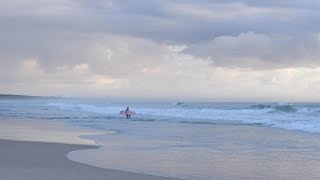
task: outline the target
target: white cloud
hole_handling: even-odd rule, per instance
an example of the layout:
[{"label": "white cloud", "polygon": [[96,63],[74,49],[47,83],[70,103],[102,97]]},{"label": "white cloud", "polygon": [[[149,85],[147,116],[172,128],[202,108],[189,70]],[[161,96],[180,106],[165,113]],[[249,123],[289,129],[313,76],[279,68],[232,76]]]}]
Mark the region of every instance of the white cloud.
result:
[{"label": "white cloud", "polygon": [[87,64],[78,64],[73,67],[73,71],[77,73],[81,73],[85,72],[89,70],[89,65]]}]

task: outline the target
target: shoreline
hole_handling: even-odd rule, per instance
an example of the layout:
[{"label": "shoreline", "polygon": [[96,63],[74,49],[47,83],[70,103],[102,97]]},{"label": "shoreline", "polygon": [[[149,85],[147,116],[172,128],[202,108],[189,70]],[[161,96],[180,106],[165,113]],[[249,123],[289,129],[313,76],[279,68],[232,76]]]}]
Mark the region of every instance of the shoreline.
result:
[{"label": "shoreline", "polygon": [[36,142],[59,143],[63,144],[80,145],[85,145],[100,146],[92,140],[83,138],[81,136],[93,135],[104,134],[113,134],[112,131],[103,130],[99,130],[77,126],[72,126],[63,122],[46,120],[18,119],[0,119],[0,139],[5,140],[19,141]]},{"label": "shoreline", "polygon": [[[130,172],[144,173],[145,172],[156,175],[162,175],[187,179],[203,179],[207,180],[218,179],[320,179],[320,134],[294,130],[287,130],[275,127],[270,127],[258,125],[213,125],[208,128],[212,135],[210,143],[214,144],[209,151],[196,151],[174,150],[169,148],[165,156],[160,156],[162,151],[145,149],[141,149],[128,153],[126,149],[135,149],[136,145],[131,146],[127,144],[130,137],[123,134],[108,137],[108,142],[109,147],[104,146],[98,150],[90,149],[71,152],[68,157],[74,161],[92,165],[98,167],[124,170]],[[159,170],[159,166],[153,166],[152,162],[167,162],[167,153],[171,153],[170,166],[174,171],[168,172],[168,169]],[[206,130],[203,124],[194,125],[187,124],[189,133],[195,133]],[[126,144],[115,149],[112,145],[118,145],[121,142]],[[119,161],[118,158],[130,159],[130,161]],[[107,153],[106,160],[102,161],[99,157],[104,157]],[[188,159],[188,155],[197,159]],[[86,157],[90,155],[90,160]],[[143,157],[153,157],[150,159]],[[183,161],[178,160],[183,157]]]},{"label": "shoreline", "polygon": [[83,150],[97,149],[101,147],[95,141],[80,137],[85,136],[104,134],[113,134],[113,131],[99,130],[88,128],[72,126],[63,122],[43,120],[17,119],[0,119],[0,179],[3,180],[32,180],[57,180],[68,180],[72,179],[81,180],[103,180],[107,179],[136,180],[181,180],[181,179],[166,177],[143,174],[105,168],[95,167],[91,165],[74,161],[68,158],[68,154],[74,151]]},{"label": "shoreline", "polygon": [[[169,149],[167,153],[162,153],[156,149],[151,150],[145,149],[134,151],[138,144],[126,134],[118,134],[114,136],[105,136],[107,145],[103,144],[100,140],[96,141],[85,136],[97,136],[112,133],[109,129],[105,131],[73,126],[63,122],[40,120],[26,120],[22,119],[8,120],[0,119],[0,180],[23,180],[28,179],[37,180],[48,179],[46,180],[57,179],[66,180],[72,179],[83,180],[87,179],[98,180],[102,179],[141,180],[164,180],[193,179],[233,179],[237,177],[241,179],[316,179],[320,177],[320,134],[294,130],[286,130],[281,128],[256,125],[218,125],[206,126],[202,124],[184,124],[182,128],[191,134],[209,130],[212,136],[210,143],[214,145],[210,151],[195,151],[191,152]],[[170,159],[171,163],[167,163],[168,157],[160,157],[170,152],[176,155],[169,158],[183,157],[183,164],[175,164],[177,159]],[[175,173],[168,173],[168,169],[161,172],[157,166],[162,162]],[[175,129],[170,123],[162,127],[169,131]],[[192,154],[197,159],[188,159],[188,153]],[[202,162],[204,155],[208,158],[209,162]],[[131,148],[130,154],[125,148]],[[152,143],[149,138],[148,144]],[[129,145],[133,145],[133,150]],[[153,125],[147,123],[144,125]]]},{"label": "shoreline", "polygon": [[29,179],[36,180],[40,180],[44,179],[49,180],[71,180],[69,179],[86,180],[90,179],[95,180],[115,179],[128,180],[181,180],[181,179],[157,176],[133,173],[124,171],[100,168],[76,162],[68,159],[66,155],[70,152],[83,149],[93,149],[98,148],[98,146],[88,145],[77,145],[56,143],[38,142],[3,140],[0,139],[0,176],[1,180],[24,180]]}]

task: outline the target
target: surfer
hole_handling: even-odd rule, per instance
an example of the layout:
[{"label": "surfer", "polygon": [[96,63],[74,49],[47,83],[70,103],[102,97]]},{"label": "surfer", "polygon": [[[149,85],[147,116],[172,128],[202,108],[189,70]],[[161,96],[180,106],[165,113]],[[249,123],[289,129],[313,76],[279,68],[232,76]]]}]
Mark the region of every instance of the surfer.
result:
[{"label": "surfer", "polygon": [[130,112],[129,107],[127,107],[125,113],[126,111],[126,118],[129,118],[131,116],[128,114],[129,110]]},{"label": "surfer", "polygon": [[118,112],[121,114],[126,116],[126,118],[130,118],[132,116],[130,115],[134,115],[137,114],[133,111],[130,111],[129,107],[128,106],[125,110]]}]

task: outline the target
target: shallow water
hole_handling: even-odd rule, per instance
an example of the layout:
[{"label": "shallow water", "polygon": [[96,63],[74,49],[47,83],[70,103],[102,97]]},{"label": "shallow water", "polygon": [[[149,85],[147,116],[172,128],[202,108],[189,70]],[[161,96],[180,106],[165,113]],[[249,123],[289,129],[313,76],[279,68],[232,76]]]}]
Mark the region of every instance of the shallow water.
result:
[{"label": "shallow water", "polygon": [[[219,125],[187,124],[176,126],[170,123],[164,123],[157,126],[157,130],[151,130],[154,124],[150,123],[137,124],[125,123],[122,125],[134,129],[127,133],[119,133],[118,135],[106,136],[91,136],[86,138],[93,139],[104,147],[97,150],[84,150],[73,152],[68,155],[70,159],[100,167],[150,174],[191,179],[200,179],[204,180],[217,179],[315,179],[320,178],[320,137],[316,134],[312,135],[300,132],[294,132],[273,128],[243,125]],[[116,128],[123,130],[120,125]],[[158,133],[164,134],[157,137]],[[148,136],[149,133],[153,134]]]}]

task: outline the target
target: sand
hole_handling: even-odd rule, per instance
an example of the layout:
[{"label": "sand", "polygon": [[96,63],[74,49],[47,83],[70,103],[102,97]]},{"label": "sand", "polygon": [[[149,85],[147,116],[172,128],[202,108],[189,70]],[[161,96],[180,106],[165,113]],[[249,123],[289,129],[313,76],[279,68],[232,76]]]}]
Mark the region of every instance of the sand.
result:
[{"label": "sand", "polygon": [[71,126],[61,122],[44,120],[19,119],[12,119],[8,120],[4,119],[0,119],[0,139],[7,140],[21,141],[44,142],[50,142],[66,144],[94,145],[97,145],[94,141],[82,138],[79,137],[85,135],[106,134],[112,134],[112,131],[104,131],[86,128],[78,127]]},{"label": "sand", "polygon": [[6,140],[0,140],[0,180],[174,180],[174,178],[169,178],[138,174],[115,170],[103,169],[75,162],[67,159],[66,155],[71,151],[82,149],[95,148],[95,146],[83,145],[77,145],[53,143],[37,142],[14,141]]},{"label": "sand", "polygon": [[[320,135],[294,131],[287,131],[282,129],[249,125],[213,125],[206,129],[200,124],[185,125],[190,127],[185,130],[192,134],[206,130],[213,134],[209,141],[215,145],[208,153],[206,161],[185,158],[188,157],[202,157],[204,151],[193,151],[188,154],[184,151],[171,151],[174,155],[169,158],[170,162],[166,156],[169,152],[164,153],[164,156],[159,156],[159,151],[134,151],[128,154],[125,147],[131,143],[136,146],[138,142],[124,134],[106,136],[108,145],[104,149],[94,150],[98,148],[92,140],[79,138],[79,135],[88,135],[113,132],[107,131],[97,131],[90,129],[74,127],[56,122],[24,120],[0,120],[0,139],[6,139],[0,141],[0,180],[49,180],[54,179],[65,180],[110,180],[121,180],[134,179],[141,180],[174,179],[133,173],[129,172],[138,172],[163,176],[180,177],[187,179],[206,179],[210,180],[217,179],[320,179]],[[156,168],[163,161],[165,169],[160,173],[152,173],[152,168]],[[183,164],[175,164],[174,157],[183,159]],[[97,158],[104,161],[95,161],[94,157],[95,152],[89,151],[99,151]],[[139,172],[127,167],[138,167]],[[167,131],[174,130],[169,128],[165,126]],[[176,173],[168,173],[169,170]],[[157,156],[150,154],[154,152]],[[141,170],[146,168],[147,172]],[[98,162],[107,163],[105,165]],[[97,168],[103,167],[108,169]],[[99,145],[102,145],[98,140]]]},{"label": "sand", "polygon": [[0,180],[173,180],[176,178],[170,178],[147,175],[132,173],[123,171],[106,169],[95,167],[81,163],[75,162],[68,159],[67,154],[73,151],[85,149],[93,149],[98,148],[94,141],[78,137],[83,135],[106,134],[112,134],[112,131],[101,131],[88,128],[75,127],[62,123],[54,121],[18,119],[0,119]]}]

